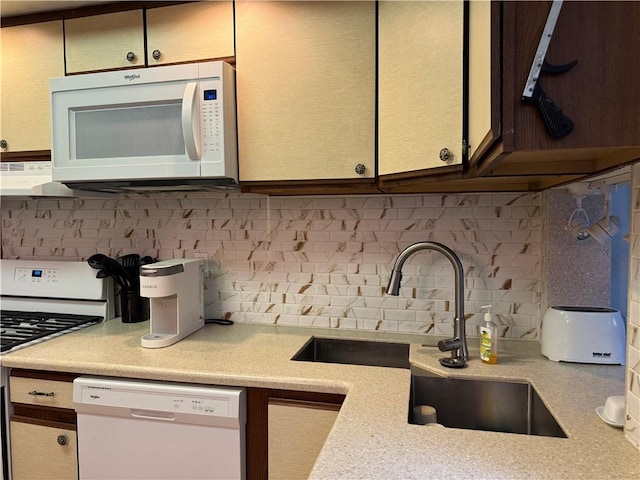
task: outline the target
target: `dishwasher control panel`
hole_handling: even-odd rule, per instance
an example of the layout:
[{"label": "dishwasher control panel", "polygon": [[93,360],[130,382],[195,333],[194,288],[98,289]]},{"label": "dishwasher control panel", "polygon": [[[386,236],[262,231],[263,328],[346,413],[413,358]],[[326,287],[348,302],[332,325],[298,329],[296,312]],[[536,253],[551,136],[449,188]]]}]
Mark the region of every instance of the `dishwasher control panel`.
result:
[{"label": "dishwasher control panel", "polygon": [[119,380],[79,377],[74,382],[74,392],[73,396],[74,406],[77,412],[88,411],[94,412],[98,411],[111,412],[128,408],[131,417],[150,418],[171,420],[180,415],[229,418],[238,416],[241,409],[244,405],[244,390],[235,388],[211,387],[180,384],[160,383],[148,381]]},{"label": "dishwasher control panel", "polygon": [[228,416],[229,412],[229,403],[227,399],[196,398],[180,396],[182,397],[173,397],[173,403],[172,408],[176,411],[216,415],[223,416]]}]

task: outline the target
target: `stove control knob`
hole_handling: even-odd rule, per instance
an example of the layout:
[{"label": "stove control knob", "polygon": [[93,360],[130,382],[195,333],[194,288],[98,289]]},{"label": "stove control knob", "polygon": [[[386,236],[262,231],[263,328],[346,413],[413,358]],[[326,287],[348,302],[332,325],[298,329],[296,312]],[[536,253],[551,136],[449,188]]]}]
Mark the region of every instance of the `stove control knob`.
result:
[{"label": "stove control knob", "polygon": [[57,443],[62,446],[66,445],[68,442],[67,437],[64,435],[59,435],[57,438]]}]

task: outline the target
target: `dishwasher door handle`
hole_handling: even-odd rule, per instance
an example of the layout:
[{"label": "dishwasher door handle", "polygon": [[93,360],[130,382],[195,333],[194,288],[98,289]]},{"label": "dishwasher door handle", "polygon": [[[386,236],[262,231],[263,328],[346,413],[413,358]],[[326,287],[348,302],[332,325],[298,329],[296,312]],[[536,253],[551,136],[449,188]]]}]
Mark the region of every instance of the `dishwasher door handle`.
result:
[{"label": "dishwasher door handle", "polygon": [[132,417],[139,418],[159,420],[171,421],[175,420],[175,414],[171,412],[166,412],[149,410],[137,409],[131,409],[130,412]]}]

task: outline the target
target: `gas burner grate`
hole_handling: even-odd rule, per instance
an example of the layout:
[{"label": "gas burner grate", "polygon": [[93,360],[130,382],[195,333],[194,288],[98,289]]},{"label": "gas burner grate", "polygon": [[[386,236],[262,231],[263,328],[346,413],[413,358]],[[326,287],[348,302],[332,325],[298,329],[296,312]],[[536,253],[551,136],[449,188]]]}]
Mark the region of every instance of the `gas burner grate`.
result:
[{"label": "gas burner grate", "polygon": [[0,352],[5,352],[23,344],[48,337],[70,332],[102,321],[104,317],[85,315],[52,313],[40,312],[26,312],[7,310],[2,310],[0,317]]}]

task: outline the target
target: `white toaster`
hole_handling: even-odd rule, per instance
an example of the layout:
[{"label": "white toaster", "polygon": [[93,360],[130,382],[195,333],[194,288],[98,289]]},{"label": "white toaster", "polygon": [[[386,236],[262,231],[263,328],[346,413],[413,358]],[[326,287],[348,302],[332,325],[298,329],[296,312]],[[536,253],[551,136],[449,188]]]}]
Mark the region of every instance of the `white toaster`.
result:
[{"label": "white toaster", "polygon": [[553,306],[548,309],[543,318],[541,338],[541,351],[543,355],[554,361],[606,364],[625,364],[626,349],[626,325],[619,311],[612,308],[572,306]]}]

